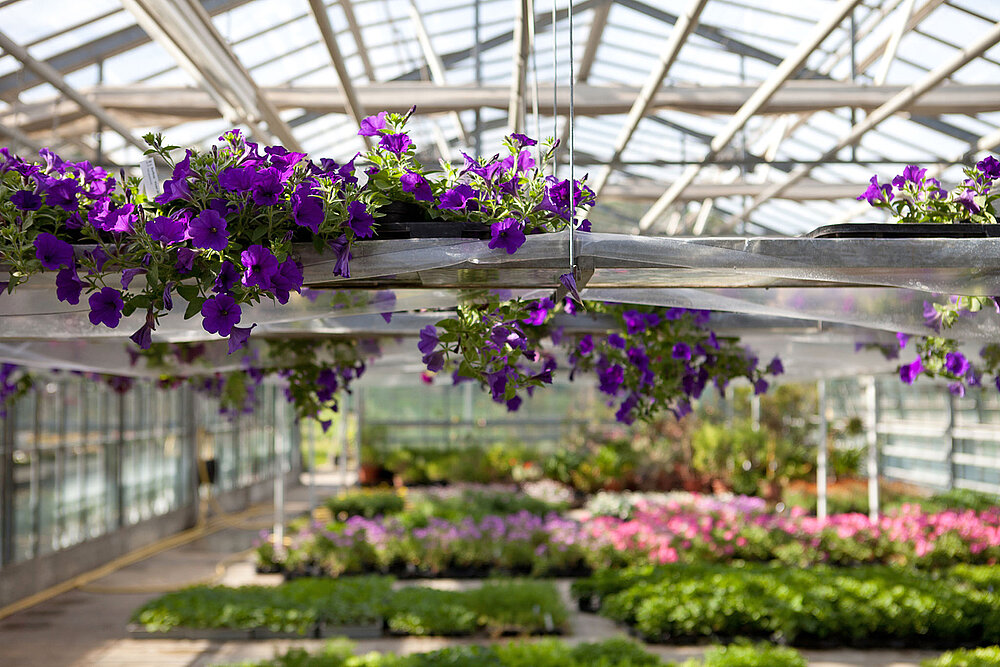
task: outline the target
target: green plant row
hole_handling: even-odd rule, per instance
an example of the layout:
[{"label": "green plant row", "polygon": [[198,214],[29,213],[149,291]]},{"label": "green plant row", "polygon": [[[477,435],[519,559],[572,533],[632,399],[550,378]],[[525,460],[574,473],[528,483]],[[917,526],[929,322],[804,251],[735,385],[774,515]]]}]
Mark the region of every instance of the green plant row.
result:
[{"label": "green plant row", "polygon": [[947,652],[936,658],[921,661],[921,667],[997,667],[1000,663],[1000,646],[996,645],[974,649],[960,649]]},{"label": "green plant row", "polygon": [[[488,646],[456,646],[430,652],[401,655],[372,653],[355,657],[352,643],[345,640],[329,641],[321,652],[311,654],[303,648],[293,648],[269,661],[241,663],[239,667],[447,667],[629,667],[667,667],[673,665],[648,652],[632,641],[622,638],[616,638],[593,643],[583,643],[572,646],[560,640],[548,639],[532,643],[511,643]],[[681,667],[806,667],[806,661],[793,649],[765,644],[712,647],[707,651],[703,660],[688,660]]]},{"label": "green plant row", "polygon": [[1000,642],[1000,597],[994,585],[1000,578],[985,567],[964,566],[934,577],[924,573],[881,566],[837,569],[819,566],[807,570],[768,565],[682,565],[676,564],[599,573],[574,584],[574,595],[600,609],[600,614],[634,627],[639,634],[650,641],[675,642],[707,637],[726,638],[738,637],[761,638],[801,645],[889,645],[896,644],[948,647]]},{"label": "green plant row", "polygon": [[407,526],[414,527],[426,526],[431,517],[456,522],[469,518],[479,520],[488,515],[509,515],[524,511],[539,515],[566,509],[566,504],[548,502],[525,495],[482,489],[465,489],[456,495],[443,497],[431,491],[410,493],[405,498],[396,490],[379,488],[345,491],[324,501],[326,507],[335,519],[344,520],[352,516],[362,516],[369,519],[379,516],[397,515]]},{"label": "green plant row", "polygon": [[492,636],[508,634],[551,634],[563,631],[569,615],[553,583],[537,581],[486,582],[481,588],[464,591],[443,591],[420,587],[409,587],[394,592],[391,577],[358,577],[338,580],[299,579],[276,586],[213,587],[198,586],[167,594],[145,604],[134,612],[131,620],[151,632],[164,632],[181,627],[195,629],[266,629],[276,632],[308,634],[319,624],[331,626],[377,624],[384,620],[390,632],[397,634],[458,636],[484,632]]}]

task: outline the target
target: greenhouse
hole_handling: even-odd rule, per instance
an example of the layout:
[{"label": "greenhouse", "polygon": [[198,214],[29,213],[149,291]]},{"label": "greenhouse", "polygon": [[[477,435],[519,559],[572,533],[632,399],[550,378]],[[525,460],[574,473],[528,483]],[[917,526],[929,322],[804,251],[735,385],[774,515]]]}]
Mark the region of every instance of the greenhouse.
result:
[{"label": "greenhouse", "polygon": [[657,666],[1000,666],[1000,103],[1000,3],[962,0],[199,0],[0,0],[0,665]]}]

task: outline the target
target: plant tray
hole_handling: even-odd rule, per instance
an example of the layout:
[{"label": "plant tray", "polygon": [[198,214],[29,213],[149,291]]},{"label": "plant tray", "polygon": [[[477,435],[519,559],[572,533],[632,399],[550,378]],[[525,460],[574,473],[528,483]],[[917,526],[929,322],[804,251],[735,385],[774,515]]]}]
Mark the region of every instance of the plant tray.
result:
[{"label": "plant tray", "polygon": [[[255,631],[241,629],[219,628],[193,628],[179,627],[164,631],[148,631],[142,624],[128,624],[127,629],[130,637],[137,639],[172,639],[195,640],[230,641],[240,641],[252,639]],[[302,638],[302,635],[295,635],[296,638]]]},{"label": "plant tray", "polygon": [[[377,225],[375,235],[372,240],[386,240],[420,238],[464,238],[484,240],[491,238],[491,232],[489,227],[481,223],[444,221],[390,221],[376,220]],[[358,239],[359,242],[366,239]]]},{"label": "plant tray", "polygon": [[957,223],[953,224],[933,223],[903,223],[899,224],[887,223],[846,223],[822,226],[804,235],[809,238],[850,238],[881,239],[908,238],[989,238],[1000,237],[1000,224]]},{"label": "plant tray", "polygon": [[353,639],[362,639],[379,638],[383,636],[383,629],[384,623],[382,619],[370,624],[330,625],[324,623],[320,623],[317,629],[317,637],[322,638],[346,637]]}]

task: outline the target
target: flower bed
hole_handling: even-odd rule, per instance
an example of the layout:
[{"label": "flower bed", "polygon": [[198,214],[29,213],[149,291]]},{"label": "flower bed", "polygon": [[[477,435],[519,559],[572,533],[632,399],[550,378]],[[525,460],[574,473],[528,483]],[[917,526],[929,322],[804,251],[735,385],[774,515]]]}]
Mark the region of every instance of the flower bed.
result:
[{"label": "flower bed", "polygon": [[600,573],[574,584],[574,595],[595,603],[601,614],[630,626],[649,641],[680,642],[703,638],[757,637],[803,645],[836,645],[867,646],[917,645],[947,647],[992,643],[1000,639],[1000,594],[976,581],[969,568],[932,577],[924,573],[882,566],[855,568],[828,568],[820,565],[807,570],[768,565],[686,565],[674,564]]},{"label": "flower bed", "polygon": [[996,563],[1000,557],[1000,508],[995,507],[987,511],[959,510],[925,513],[917,505],[905,505],[872,523],[867,516],[859,514],[839,514],[821,520],[793,510],[790,514],[777,514],[755,511],[750,502],[737,498],[710,509],[703,509],[674,500],[659,502],[655,498],[635,501],[628,520],[597,515],[584,523],[587,536],[609,541],[616,551],[644,556],[657,563],[704,561],[724,562],[735,559],[758,561],[778,560],[795,565],[818,563],[849,565],[868,563],[890,563],[923,567],[940,567],[956,563]]},{"label": "flower bed", "polygon": [[[510,643],[487,646],[455,646],[434,651],[400,656],[391,653],[354,656],[352,643],[342,640],[329,642],[321,652],[310,655],[305,649],[293,648],[269,661],[241,663],[241,667],[440,667],[460,665],[464,667],[522,667],[526,665],[545,667],[666,667],[672,664],[664,662],[630,640],[616,638],[594,643],[583,643],[573,646],[557,640],[544,640],[530,644]],[[796,663],[770,663],[774,667],[798,667]],[[704,667],[722,667],[720,663],[706,663]],[[731,667],[738,667],[738,663],[725,663]],[[698,667],[693,664],[684,667]]]},{"label": "flower bed", "polygon": [[[419,514],[372,518],[355,517],[325,525],[315,522],[292,531],[291,544],[279,558],[270,540],[258,545],[258,565],[292,574],[324,574],[329,576],[378,572],[409,576],[484,576],[493,572],[547,576],[583,574],[602,568],[649,563],[757,561],[779,561],[796,566],[822,563],[834,565],[891,564],[933,569],[961,563],[986,564],[1000,561],[1000,507],[985,511],[959,510],[928,513],[908,504],[872,523],[867,516],[858,514],[833,515],[824,521],[800,513],[778,514],[763,512],[761,500],[737,496],[724,499],[686,494],[626,495],[628,519],[599,515],[575,521],[555,513],[537,515],[523,510],[509,515],[440,518]],[[623,505],[607,495],[595,500],[592,508],[618,512]]]},{"label": "flower bed", "polygon": [[991,646],[974,649],[961,649],[947,652],[936,658],[922,661],[920,667],[994,667],[1000,664],[1000,646]]},{"label": "flower bed", "polygon": [[330,636],[346,626],[376,627],[376,634],[381,634],[383,619],[390,633],[409,635],[469,635],[483,632],[491,636],[559,633],[564,629],[568,614],[554,585],[548,582],[529,581],[487,582],[480,588],[464,591],[442,591],[420,587],[392,590],[393,579],[388,577],[366,577],[341,580],[304,579],[285,583],[276,587],[246,586],[237,588],[197,586],[164,595],[142,606],[133,613],[132,620],[149,633],[169,632],[178,629],[211,630],[246,630],[314,636]]}]

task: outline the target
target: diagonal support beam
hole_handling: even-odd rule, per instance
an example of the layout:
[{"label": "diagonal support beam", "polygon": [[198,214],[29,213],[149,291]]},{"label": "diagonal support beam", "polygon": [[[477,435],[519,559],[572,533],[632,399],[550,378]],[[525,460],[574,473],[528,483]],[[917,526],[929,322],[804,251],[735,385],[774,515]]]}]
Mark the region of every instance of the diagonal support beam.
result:
[{"label": "diagonal support beam", "polygon": [[[858,4],[861,0],[841,0],[830,14],[813,28],[810,32],[781,63],[730,120],[719,134],[712,140],[706,160],[710,159],[727,146],[734,136],[761,107],[765,105],[783,84],[801,69],[809,55],[815,50]],[[682,173],[681,177],[672,185],[640,220],[639,231],[646,232],[668,207],[675,202],[683,190],[696,178],[701,169],[699,165],[693,165]]]},{"label": "diagonal support beam", "polygon": [[698,22],[708,0],[693,0],[686,11],[676,23],[665,45],[658,62],[647,78],[629,112],[624,124],[615,140],[613,154],[608,163],[598,174],[594,181],[590,186],[598,196],[606,183],[615,164],[620,161],[623,153],[642,119],[650,112],[655,94],[661,86],[669,70],[676,60],[680,51]]},{"label": "diagonal support beam", "polygon": [[[337,75],[337,83],[346,103],[348,115],[358,128],[366,114],[359,100],[354,86],[338,44],[326,7],[322,0],[309,0],[309,5],[331,59],[332,64]],[[367,147],[371,148],[372,144],[370,137],[362,137]]]},{"label": "diagonal support beam", "polygon": [[357,47],[357,52],[362,62],[366,77],[370,81],[376,81],[376,76],[375,71],[370,59],[360,26],[354,13],[352,0],[340,0],[341,5],[350,31],[353,37]]},{"label": "diagonal support beam", "polygon": [[[912,84],[874,111],[863,121],[855,126],[830,149],[819,158],[818,162],[834,159],[839,151],[858,142],[864,134],[873,129],[886,119],[936,86],[972,60],[981,55],[1000,41],[1000,23],[997,23],[977,40],[961,50],[948,60],[929,72],[920,80]],[[790,173],[783,181],[773,184],[754,199],[752,203],[736,216],[731,224],[737,224],[745,219],[768,200],[781,194],[790,187],[807,176],[815,166],[811,165],[801,165]]]},{"label": "diagonal support beam", "polygon": [[529,52],[531,48],[530,39],[531,32],[528,23],[533,17],[529,7],[529,0],[515,0],[516,14],[514,27],[513,50],[512,79],[508,109],[508,134],[524,132],[525,108],[525,97],[527,62]]},{"label": "diagonal support beam", "polygon": [[[602,41],[604,31],[607,25],[612,4],[612,0],[608,0],[602,4],[595,6],[587,41],[585,45],[584,52],[578,65],[576,83],[581,84],[586,83],[589,78],[591,70],[596,59],[597,51]],[[561,130],[558,145],[565,146],[568,140],[569,132],[569,124],[565,123]]]},{"label": "diagonal support beam", "polygon": [[[263,95],[250,75],[215,28],[210,16],[197,0],[122,0],[123,4],[134,16],[138,24],[156,41],[211,95],[228,121],[246,124],[253,134],[271,141],[275,138],[287,147],[297,151],[302,148],[289,127],[280,117],[276,109]],[[267,131],[263,128],[262,123],[266,123]]]},{"label": "diagonal support beam", "polygon": [[54,87],[74,102],[82,109],[99,119],[105,125],[121,136],[128,143],[136,147],[141,151],[146,149],[147,145],[132,134],[131,130],[116,118],[107,112],[104,108],[80,94],[76,89],[69,85],[57,71],[46,63],[38,60],[31,56],[26,49],[15,42],[4,33],[0,31],[0,47],[45,81]]}]

